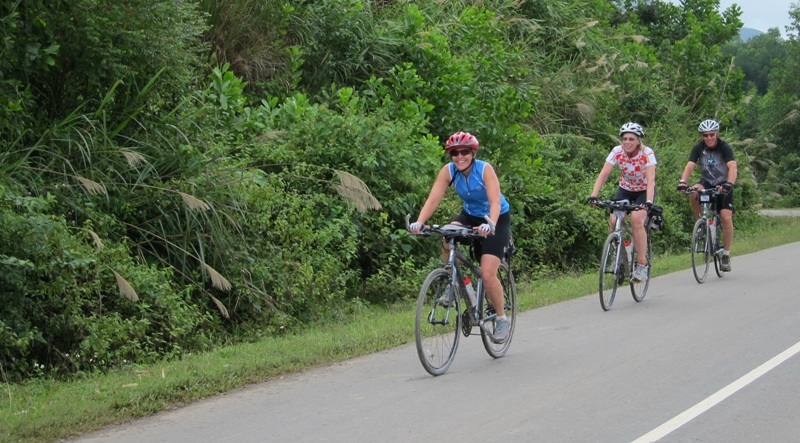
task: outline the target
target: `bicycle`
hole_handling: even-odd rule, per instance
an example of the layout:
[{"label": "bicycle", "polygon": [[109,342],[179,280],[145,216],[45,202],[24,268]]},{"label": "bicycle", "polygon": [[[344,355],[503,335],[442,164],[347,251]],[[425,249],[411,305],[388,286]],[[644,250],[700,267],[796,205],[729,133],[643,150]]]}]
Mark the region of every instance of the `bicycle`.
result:
[{"label": "bicycle", "polygon": [[[638,260],[630,228],[625,225],[625,217],[630,213],[644,208],[643,206],[632,204],[627,200],[606,200],[595,203],[596,208],[608,209],[608,213],[613,213],[616,219],[614,230],[608,236],[604,245],[599,271],[599,296],[602,309],[607,312],[612,306],[618,286],[624,283],[625,279],[630,277]],[[646,254],[646,279],[642,281],[635,281],[631,279],[629,283],[633,299],[637,302],[641,302],[645,297],[649,286],[650,276],[652,248],[649,223],[645,222],[645,229],[647,241]],[[620,245],[625,245],[621,249]]]},{"label": "bicycle", "polygon": [[[445,373],[453,362],[461,335],[470,336],[474,327],[478,326],[486,352],[493,358],[501,358],[506,354],[513,337],[517,307],[517,293],[513,274],[510,267],[510,261],[513,250],[513,239],[506,255],[501,262],[498,272],[503,291],[505,313],[510,322],[508,338],[500,344],[493,341],[494,321],[497,315],[485,292],[481,270],[461,249],[461,244],[484,238],[476,230],[460,225],[448,224],[441,227],[437,225],[427,226],[417,235],[426,236],[439,235],[450,247],[447,262],[430,272],[421,287],[417,302],[415,328],[415,339],[418,356],[425,370],[432,375],[437,376]],[[478,282],[473,297],[467,290],[465,279],[468,275],[465,267]],[[409,225],[407,215],[406,220],[407,230]],[[463,313],[461,307],[463,302],[465,306]]]},{"label": "bicycle", "polygon": [[715,272],[720,278],[725,275],[720,266],[724,249],[722,245],[723,229],[719,213],[716,204],[717,196],[724,193],[718,188],[703,189],[695,187],[686,188],[685,193],[690,195],[694,192],[698,192],[698,198],[702,208],[702,215],[696,222],[693,229],[691,249],[692,267],[696,281],[701,285],[706,279],[710,261],[713,256]]}]

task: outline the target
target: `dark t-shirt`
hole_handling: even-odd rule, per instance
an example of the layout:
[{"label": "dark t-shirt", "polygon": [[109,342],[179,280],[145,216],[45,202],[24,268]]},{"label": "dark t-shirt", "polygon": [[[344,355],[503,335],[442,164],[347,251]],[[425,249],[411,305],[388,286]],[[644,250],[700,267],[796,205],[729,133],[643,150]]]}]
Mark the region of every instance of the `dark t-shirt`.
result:
[{"label": "dark t-shirt", "polygon": [[703,180],[715,186],[725,183],[727,181],[728,171],[727,163],[735,160],[734,154],[732,148],[723,139],[718,139],[717,144],[714,148],[708,148],[703,141],[698,142],[693,148],[689,157],[689,161],[701,166],[702,170],[701,176]]}]

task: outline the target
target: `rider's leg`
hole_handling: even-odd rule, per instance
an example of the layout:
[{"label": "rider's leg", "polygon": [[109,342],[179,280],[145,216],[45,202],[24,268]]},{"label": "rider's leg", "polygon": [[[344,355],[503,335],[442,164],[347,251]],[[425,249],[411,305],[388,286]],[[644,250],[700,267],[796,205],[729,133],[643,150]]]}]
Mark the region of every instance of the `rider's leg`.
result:
[{"label": "rider's leg", "polygon": [[609,233],[613,232],[615,228],[616,224],[616,218],[613,213],[612,213],[609,218]]},{"label": "rider's leg", "polygon": [[503,290],[502,285],[498,277],[497,273],[501,262],[499,257],[489,254],[483,254],[481,257],[481,273],[483,280],[483,284],[487,295],[498,316],[504,316],[504,307]]},{"label": "rider's leg", "polygon": [[734,231],[733,220],[732,222],[733,215],[733,211],[728,209],[722,209],[720,212],[720,216],[723,228],[723,244],[725,252],[730,252]]},{"label": "rider's leg", "polygon": [[637,257],[638,263],[643,264],[647,263],[646,255],[647,251],[647,239],[644,227],[644,223],[647,215],[647,211],[643,210],[633,211],[631,215],[632,234]]}]

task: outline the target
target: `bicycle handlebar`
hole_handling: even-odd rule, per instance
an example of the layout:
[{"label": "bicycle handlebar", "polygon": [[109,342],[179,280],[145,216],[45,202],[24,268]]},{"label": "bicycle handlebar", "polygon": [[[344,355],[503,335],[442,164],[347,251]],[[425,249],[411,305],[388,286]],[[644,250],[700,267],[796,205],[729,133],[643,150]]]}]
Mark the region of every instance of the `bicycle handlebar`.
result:
[{"label": "bicycle handlebar", "polygon": [[593,205],[598,208],[608,208],[615,211],[619,210],[628,213],[635,211],[642,210],[646,208],[644,205],[632,204],[627,200],[605,200],[601,201],[598,201]]},{"label": "bicycle handlebar", "polygon": [[[486,237],[478,232],[476,228],[452,224],[447,224],[443,226],[435,225],[425,225],[419,233],[414,233],[410,232],[410,220],[411,214],[407,214],[405,219],[406,229],[410,234],[415,235],[429,236],[433,234],[437,234],[446,237],[484,238]],[[484,216],[484,218],[491,227],[491,231],[489,235],[493,235],[495,231],[495,225],[488,216]]]},{"label": "bicycle handlebar", "polygon": [[715,195],[726,194],[719,187],[705,188],[699,188],[695,186],[692,186],[683,191],[684,194],[691,194],[695,192],[702,195]]}]

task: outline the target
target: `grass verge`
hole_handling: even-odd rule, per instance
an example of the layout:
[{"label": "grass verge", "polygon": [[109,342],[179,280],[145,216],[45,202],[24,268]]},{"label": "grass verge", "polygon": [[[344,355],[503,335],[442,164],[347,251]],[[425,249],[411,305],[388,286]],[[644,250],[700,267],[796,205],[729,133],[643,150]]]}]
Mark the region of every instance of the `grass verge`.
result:
[{"label": "grass verge", "polygon": [[[21,384],[2,384],[0,403],[0,442],[48,442],[89,432],[111,424],[140,417],[251,384],[262,382],[291,373],[344,360],[393,347],[413,341],[413,304],[372,309],[358,316],[368,315],[371,320],[313,327],[301,334],[265,340],[257,343],[241,344],[146,367],[133,368],[71,381],[34,380]],[[567,275],[540,281],[518,281],[519,303],[521,310],[527,310],[594,293],[597,289],[597,276],[592,272],[580,275]],[[764,220],[756,231],[736,235],[734,255],[741,255],[781,245],[800,241],[800,217],[771,217]],[[686,269],[690,266],[690,256],[686,254],[656,256],[653,272],[655,276]]]}]

